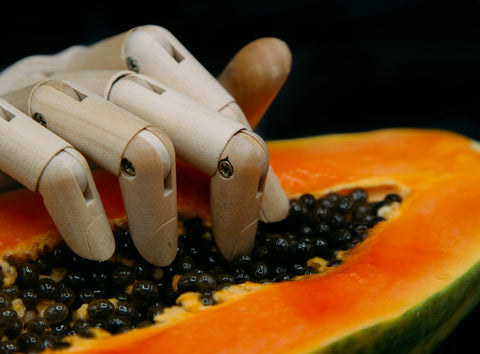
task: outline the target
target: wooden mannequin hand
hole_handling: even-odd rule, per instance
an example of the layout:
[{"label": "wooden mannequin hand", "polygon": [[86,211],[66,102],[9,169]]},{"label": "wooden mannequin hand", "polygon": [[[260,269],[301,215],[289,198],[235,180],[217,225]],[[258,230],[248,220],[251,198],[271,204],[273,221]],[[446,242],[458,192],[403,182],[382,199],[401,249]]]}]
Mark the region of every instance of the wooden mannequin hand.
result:
[{"label": "wooden mannequin hand", "polygon": [[[212,227],[221,252],[228,258],[251,249],[259,214],[266,222],[279,220],[286,216],[288,202],[277,181],[267,182],[268,152],[262,140],[250,131],[247,120],[231,95],[223,89],[168,31],[156,26],[144,26],[88,47],[72,47],[54,56],[38,56],[27,58],[13,65],[0,75],[0,95],[27,115],[44,123],[49,130],[66,140],[88,158],[119,177],[130,227],[136,247],[149,262],[159,265],[169,264],[175,256],[176,242],[175,154],[212,176]],[[284,42],[272,38],[255,41],[241,50],[218,79],[240,102],[252,121],[256,123],[282,85],[290,69],[290,54]],[[111,233],[106,232],[100,237],[107,246],[101,254],[95,253],[87,238],[79,238],[76,223],[57,212],[60,204],[72,204],[69,191],[58,192],[54,183],[42,193],[46,202],[49,195],[60,195],[48,210],[71,249],[88,259],[107,259],[113,251]],[[81,219],[85,235],[92,225],[107,223],[104,211],[97,208],[95,213],[82,215]],[[0,155],[0,168],[22,182],[30,174],[20,166],[12,171]],[[235,169],[235,178],[218,176],[218,163],[229,158]],[[83,201],[99,200],[87,167],[80,174],[90,181],[88,198],[83,195]],[[24,119],[18,111],[12,116],[12,107],[7,106],[4,120],[9,123]],[[232,217],[232,210],[251,210],[240,217]],[[38,190],[38,184],[21,182],[31,189]],[[43,157],[47,164],[54,156]],[[150,96],[151,102],[138,103]],[[47,137],[38,144],[48,144]],[[259,207],[263,196],[262,213]],[[153,160],[141,156],[155,156]],[[137,75],[131,71],[145,74]]]}]

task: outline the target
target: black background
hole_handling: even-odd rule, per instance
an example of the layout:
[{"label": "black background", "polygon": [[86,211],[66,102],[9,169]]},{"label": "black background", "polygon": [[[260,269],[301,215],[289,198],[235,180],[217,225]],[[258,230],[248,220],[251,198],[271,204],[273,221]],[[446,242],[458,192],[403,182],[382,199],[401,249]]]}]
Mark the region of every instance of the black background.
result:
[{"label": "black background", "polygon": [[[250,41],[263,36],[275,36],[287,42],[293,54],[293,65],[291,75],[257,130],[265,139],[279,139],[329,133],[360,131],[390,127],[417,127],[450,129],[480,140],[478,85],[480,81],[480,4],[475,1],[410,1],[406,0],[372,1],[341,0],[337,1],[254,1],[230,2],[218,0],[200,1],[188,0],[147,2],[131,1],[85,1],[76,3],[64,1],[19,1],[1,5],[0,26],[2,35],[0,69],[28,55],[53,53],[75,44],[89,44],[142,24],[157,24],[168,28],[212,74],[217,75],[235,52]],[[438,349],[438,353],[474,351],[478,340],[471,330],[476,329],[480,313],[478,308]]]}]

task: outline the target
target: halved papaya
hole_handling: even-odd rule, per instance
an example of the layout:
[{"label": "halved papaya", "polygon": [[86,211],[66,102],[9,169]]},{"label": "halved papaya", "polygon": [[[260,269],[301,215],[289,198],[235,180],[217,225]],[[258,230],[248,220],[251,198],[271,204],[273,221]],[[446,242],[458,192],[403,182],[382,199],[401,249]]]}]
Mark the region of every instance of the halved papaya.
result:
[{"label": "halved papaya", "polygon": [[[269,143],[272,165],[288,195],[294,198],[307,192],[317,196],[334,191],[342,193],[360,187],[367,189],[372,197],[393,191],[403,196],[403,201],[387,221],[375,226],[366,241],[347,252],[341,265],[320,274],[310,275],[296,281],[260,286],[253,291],[204,310],[180,315],[177,320],[117,335],[91,339],[75,339],[65,352],[92,353],[142,353],[165,352],[171,353],[258,352],[427,352],[432,350],[480,300],[480,210],[477,206],[480,199],[480,156],[475,142],[453,133],[429,130],[393,129],[365,133],[335,135]],[[38,196],[25,190],[18,190],[0,195],[0,251],[4,257],[9,255],[34,254],[46,244],[52,245],[61,241]],[[178,168],[179,208],[182,213],[208,218],[208,177],[179,162]],[[125,216],[118,187],[113,176],[97,170],[95,177],[102,199],[112,223],[124,222]]]}]

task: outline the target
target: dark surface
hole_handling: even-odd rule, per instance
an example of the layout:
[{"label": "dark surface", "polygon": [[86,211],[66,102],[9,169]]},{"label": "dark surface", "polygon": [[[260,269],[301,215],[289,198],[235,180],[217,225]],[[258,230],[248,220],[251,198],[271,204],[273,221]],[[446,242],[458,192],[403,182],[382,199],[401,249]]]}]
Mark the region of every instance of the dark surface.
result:
[{"label": "dark surface", "polygon": [[[133,1],[74,2],[56,1],[20,1],[3,4],[1,25],[3,36],[0,69],[28,55],[53,53],[74,44],[89,44],[141,24],[159,24],[171,30],[214,75],[218,74],[234,53],[251,40],[265,36],[276,36],[286,41],[293,52],[293,66],[290,78],[258,128],[258,132],[266,139],[277,139],[328,133],[358,131],[401,126],[451,129],[475,139],[480,139],[478,84],[480,80],[480,4],[475,1],[423,1],[393,0],[385,2],[345,0],[339,1],[245,1],[234,3],[216,0],[202,2],[183,0],[169,3]],[[476,351],[476,337],[471,333],[480,317],[479,308],[448,338],[437,353]]]}]

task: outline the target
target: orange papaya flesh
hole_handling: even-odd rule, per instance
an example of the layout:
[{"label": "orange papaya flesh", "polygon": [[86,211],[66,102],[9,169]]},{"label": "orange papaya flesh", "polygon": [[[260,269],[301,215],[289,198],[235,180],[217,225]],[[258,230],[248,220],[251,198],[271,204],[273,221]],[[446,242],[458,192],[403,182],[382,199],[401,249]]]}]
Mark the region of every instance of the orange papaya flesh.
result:
[{"label": "orange papaya flesh", "polygon": [[[480,269],[480,211],[476,206],[480,197],[478,189],[480,158],[471,140],[449,132],[413,130],[386,130],[368,133],[340,135],[270,143],[271,163],[284,188],[291,197],[308,192],[319,195],[332,190],[348,190],[360,185],[374,191],[396,189],[406,196],[395,217],[376,226],[365,241],[350,252],[342,264],[322,274],[310,276],[303,280],[269,285],[242,297],[213,307],[164,326],[154,326],[99,340],[84,341],[81,346],[72,346],[65,352],[112,353],[132,352],[149,353],[158,351],[173,352],[300,352],[416,350],[424,352],[434,347],[479,300]],[[38,197],[26,191],[16,191],[0,195],[0,250],[3,254],[20,253],[59,238]],[[187,211],[208,215],[208,177],[179,164],[179,208]],[[124,220],[123,208],[114,177],[98,171],[95,178],[108,214],[112,220]]]}]

